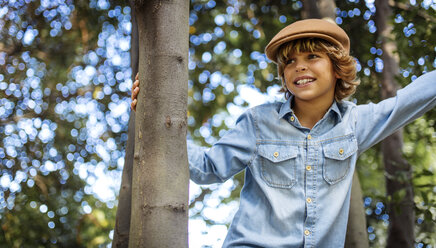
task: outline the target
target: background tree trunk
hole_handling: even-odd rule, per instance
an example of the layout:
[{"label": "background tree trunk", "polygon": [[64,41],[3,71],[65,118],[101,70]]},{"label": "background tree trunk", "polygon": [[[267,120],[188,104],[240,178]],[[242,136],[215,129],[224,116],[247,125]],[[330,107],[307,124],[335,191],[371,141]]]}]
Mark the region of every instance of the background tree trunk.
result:
[{"label": "background tree trunk", "polygon": [[305,19],[317,18],[318,20],[319,18],[326,19],[330,19],[334,22],[336,15],[335,11],[336,7],[335,1],[333,0],[308,0],[303,2],[303,7],[302,18]]},{"label": "background tree trunk", "polygon": [[[366,220],[364,209],[362,192],[359,179],[356,171],[353,176],[352,190],[351,193],[349,217],[346,236],[345,247],[350,248],[368,248],[369,244],[367,231]],[[327,19],[335,23],[336,14],[335,13],[336,5],[334,0],[309,0],[304,2],[302,16],[304,19],[313,18],[320,18]]]},{"label": "background tree trunk", "polygon": [[[114,230],[114,236],[112,244],[112,247],[117,248],[127,248],[129,243],[129,237],[131,213],[132,180],[133,162],[135,139],[135,112],[131,110],[130,114],[128,128],[128,136],[125,155],[125,161],[122,174],[122,178],[118,202],[115,227]],[[138,31],[135,12],[132,10],[131,17],[132,26],[131,39],[131,47],[130,52],[132,75],[132,80],[133,82],[138,71],[139,58]],[[129,2],[132,9],[134,8],[132,1]]]},{"label": "background tree trunk", "polygon": [[350,206],[349,217],[347,227],[345,246],[347,248],[369,248],[369,242],[367,230],[366,218],[365,214],[361,187],[359,179],[356,170],[353,176],[352,190],[351,193]]},{"label": "background tree trunk", "polygon": [[138,26],[139,40],[139,76],[141,83],[141,91],[139,92],[135,126],[135,146],[132,187],[132,215],[130,227],[129,247],[145,247],[149,248],[158,247],[188,247],[188,195],[189,173],[187,161],[186,134],[187,117],[188,47],[188,31],[189,1],[185,0],[169,1],[159,1],[155,0],[143,1],[137,0],[134,9]]},{"label": "background tree trunk", "polygon": [[[389,232],[387,242],[387,247],[413,247],[414,243],[414,221],[415,219],[414,212],[413,189],[411,184],[412,170],[411,166],[402,156],[403,138],[401,129],[384,140],[381,144],[386,177],[386,188],[390,201],[388,203],[389,217]],[[396,49],[396,45],[393,41],[392,32],[392,27],[389,22],[392,11],[387,0],[375,0],[376,10],[375,21],[378,33],[381,40],[381,47],[383,51],[382,58],[384,65],[381,82],[382,84],[381,94],[383,99],[395,96],[399,86],[396,82],[395,77],[399,74],[398,64],[393,53]]]}]

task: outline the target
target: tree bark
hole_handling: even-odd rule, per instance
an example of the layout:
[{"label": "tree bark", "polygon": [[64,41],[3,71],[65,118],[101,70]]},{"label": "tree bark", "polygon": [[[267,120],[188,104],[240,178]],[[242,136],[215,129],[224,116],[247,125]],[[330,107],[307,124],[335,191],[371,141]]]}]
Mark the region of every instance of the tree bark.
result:
[{"label": "tree bark", "polygon": [[[125,161],[122,174],[122,178],[119,196],[118,199],[118,205],[116,217],[116,221],[114,231],[114,236],[112,244],[112,248],[127,248],[129,243],[129,237],[131,213],[132,180],[133,162],[135,139],[135,112],[131,110],[130,114],[128,128],[128,136],[126,148]],[[131,38],[131,47],[130,54],[131,60],[132,80],[133,82],[138,71],[139,58],[138,30],[136,20],[136,15],[134,11],[132,11],[131,16],[132,27]],[[133,9],[133,4],[130,0],[130,7]]]},{"label": "tree bark", "polygon": [[[386,188],[389,200],[388,204],[389,216],[389,232],[386,247],[413,247],[414,243],[414,222],[415,218],[414,213],[413,189],[411,183],[412,169],[410,165],[402,156],[403,138],[401,129],[384,140],[381,144],[386,177]],[[392,11],[387,0],[375,0],[376,11],[375,17],[378,34],[381,40],[381,47],[383,51],[381,58],[384,64],[381,83],[381,94],[383,99],[395,96],[396,92],[399,87],[395,78],[399,73],[398,64],[393,53],[396,49],[396,44],[391,40],[394,40],[391,33],[392,27],[389,23]]]},{"label": "tree bark", "polygon": [[188,30],[189,0],[161,1],[156,0],[142,1],[138,0],[134,9],[138,25],[139,41],[139,76],[141,83],[141,89],[138,96],[138,100],[135,124],[135,146],[132,189],[132,215],[130,227],[129,247],[188,247],[188,190],[189,176],[186,147],[187,90],[188,74],[187,66],[188,60]]},{"label": "tree bark", "polygon": [[303,19],[308,19],[312,18],[321,19],[329,19],[334,22],[336,16],[335,12],[336,6],[334,0],[307,0],[303,2],[303,10],[302,15]]},{"label": "tree bark", "polygon": [[[368,248],[369,244],[367,231],[366,218],[364,209],[362,192],[359,179],[356,172],[354,172],[353,179],[350,203],[349,218],[347,226],[347,229],[345,245],[346,248]],[[303,11],[302,16],[304,19],[309,18],[320,18],[335,22],[336,15],[335,13],[336,5],[334,0],[309,0],[303,2]]]},{"label": "tree bark", "polygon": [[350,248],[369,248],[369,242],[367,230],[366,219],[364,208],[362,193],[360,182],[356,171],[353,176],[352,190],[351,193],[350,206],[349,217],[347,227],[345,246],[343,247]]},{"label": "tree bark", "polygon": [[130,217],[131,219],[131,197],[132,177],[133,157],[134,153],[134,149],[135,115],[133,111],[130,114],[128,129],[128,138],[126,147],[125,162],[122,174],[122,178],[120,191],[118,199],[118,205],[116,217],[116,221],[114,231],[114,236],[112,244],[112,248],[127,248],[129,243]]}]

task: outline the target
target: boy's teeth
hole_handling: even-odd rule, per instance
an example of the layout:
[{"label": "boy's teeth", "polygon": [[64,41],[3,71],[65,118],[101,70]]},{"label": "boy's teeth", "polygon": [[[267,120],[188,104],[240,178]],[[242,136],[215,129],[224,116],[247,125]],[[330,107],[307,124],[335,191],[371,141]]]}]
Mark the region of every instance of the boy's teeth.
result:
[{"label": "boy's teeth", "polygon": [[303,79],[299,80],[295,83],[299,85],[306,84],[306,83],[314,81],[314,79]]}]

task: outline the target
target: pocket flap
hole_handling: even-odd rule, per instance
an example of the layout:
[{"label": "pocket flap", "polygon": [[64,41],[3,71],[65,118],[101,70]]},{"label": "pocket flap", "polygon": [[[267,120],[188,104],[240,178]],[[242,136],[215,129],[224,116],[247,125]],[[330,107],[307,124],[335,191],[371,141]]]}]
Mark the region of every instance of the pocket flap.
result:
[{"label": "pocket flap", "polygon": [[296,146],[285,145],[269,144],[260,144],[258,150],[259,155],[269,160],[274,163],[280,162],[286,160],[297,157],[298,149]]},{"label": "pocket flap", "polygon": [[332,159],[341,160],[345,160],[356,152],[358,148],[356,139],[353,136],[346,139],[342,139],[338,141],[331,142],[326,144],[323,144],[323,149],[325,157]]}]

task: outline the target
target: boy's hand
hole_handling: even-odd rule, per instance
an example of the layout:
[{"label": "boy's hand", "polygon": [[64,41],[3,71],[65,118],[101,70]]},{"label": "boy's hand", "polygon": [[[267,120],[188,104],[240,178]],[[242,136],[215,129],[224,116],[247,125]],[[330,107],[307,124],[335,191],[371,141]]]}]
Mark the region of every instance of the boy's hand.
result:
[{"label": "boy's hand", "polygon": [[137,96],[139,92],[139,73],[138,73],[135,78],[135,81],[132,86],[131,97],[132,100],[131,105],[131,109],[136,112]]}]

